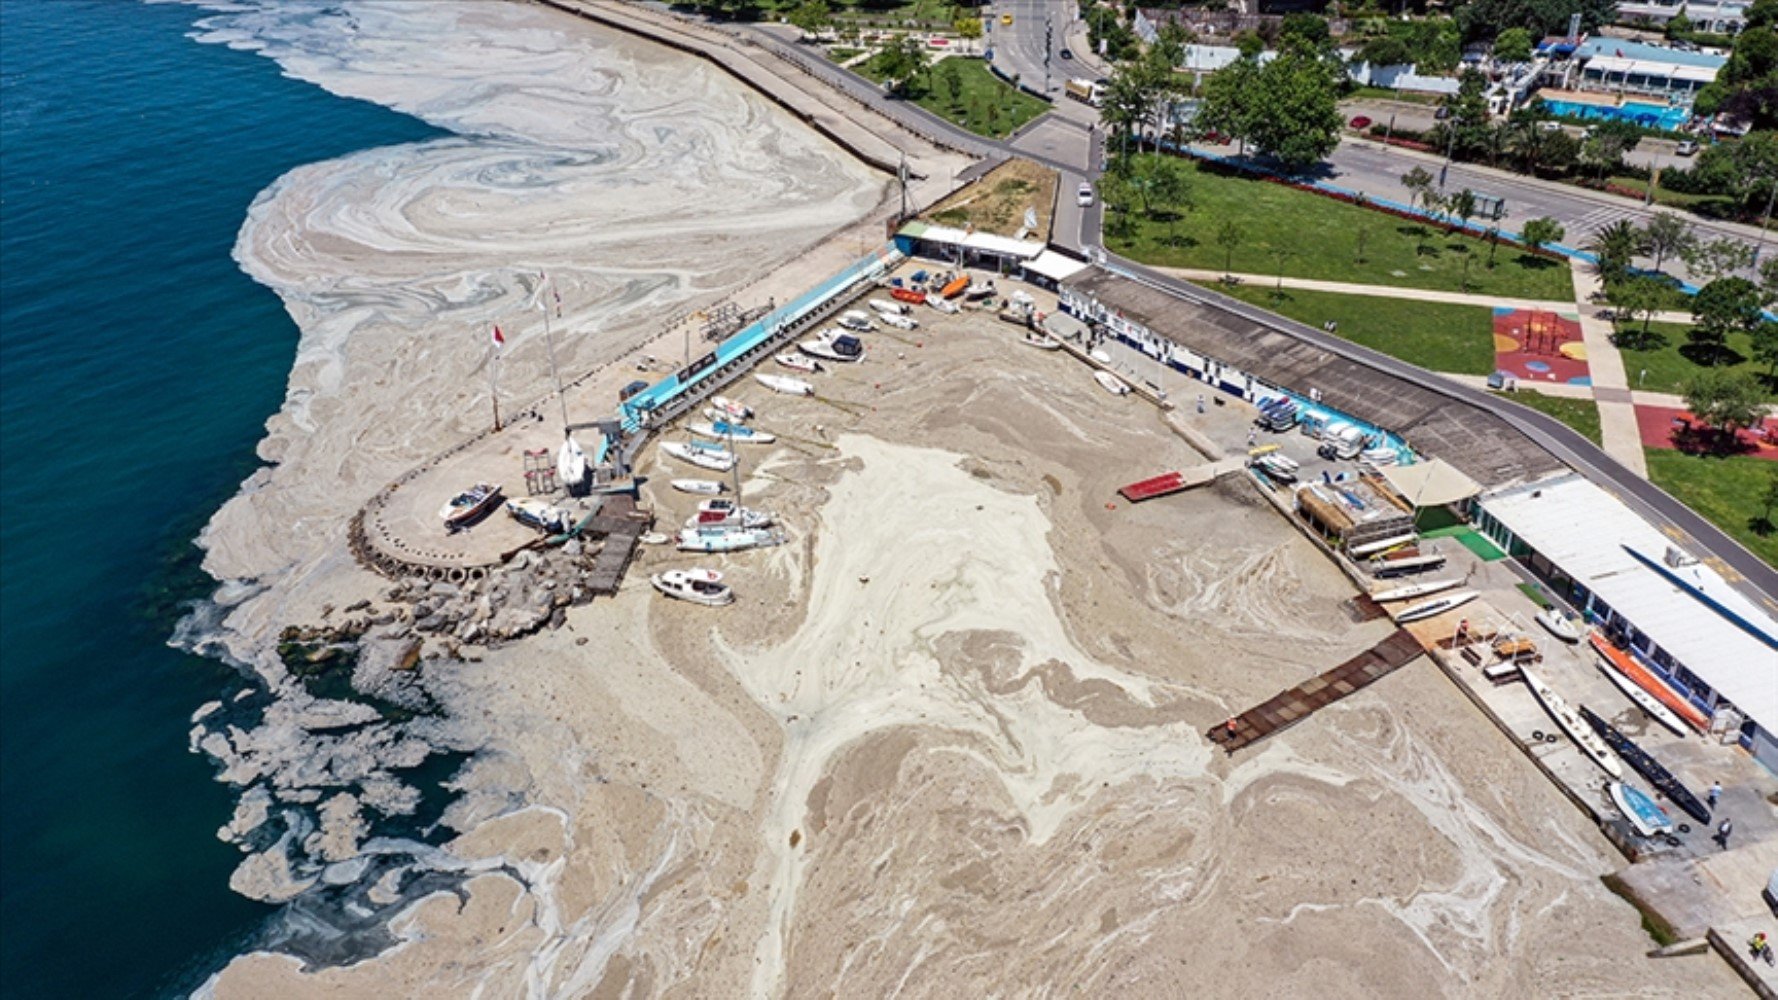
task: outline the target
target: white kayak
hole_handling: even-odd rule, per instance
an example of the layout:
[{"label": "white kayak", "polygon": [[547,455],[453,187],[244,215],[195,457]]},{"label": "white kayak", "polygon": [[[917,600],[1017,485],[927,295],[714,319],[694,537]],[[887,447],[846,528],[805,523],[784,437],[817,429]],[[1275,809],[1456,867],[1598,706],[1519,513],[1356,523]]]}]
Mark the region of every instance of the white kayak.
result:
[{"label": "white kayak", "polygon": [[1461,580],[1454,578],[1407,585],[1390,589],[1371,595],[1373,602],[1384,603],[1421,597],[1447,590],[1460,584]]},{"label": "white kayak", "polygon": [[1540,704],[1558,725],[1588,757],[1614,778],[1622,778],[1622,766],[1602,738],[1589,727],[1572,708],[1537,675],[1521,664],[1519,673]]},{"label": "white kayak", "polygon": [[662,453],[691,464],[717,471],[729,471],[735,465],[735,456],[726,450],[708,448],[677,442],[666,442],[661,445]]},{"label": "white kayak", "polygon": [[788,352],[775,355],[775,362],[785,368],[805,373],[817,373],[820,369],[819,362],[815,359],[799,352]]},{"label": "white kayak", "polygon": [[927,297],[925,303],[941,313],[954,314],[960,312],[960,307],[938,295],[932,294]]},{"label": "white kayak", "polygon": [[744,404],[724,396],[718,395],[711,400],[712,406],[738,420],[748,420],[755,414],[752,409]]},{"label": "white kayak", "polygon": [[726,491],[727,487],[723,482],[698,479],[674,479],[670,482],[674,489],[686,493],[702,495],[717,495]]},{"label": "white kayak", "polygon": [[867,303],[869,307],[884,316],[899,315],[904,315],[909,312],[908,306],[902,303],[872,297]]},{"label": "white kayak", "polygon": [[1089,352],[1089,357],[1093,360],[1101,364],[1110,364],[1112,361],[1111,355],[1106,351],[1100,348],[1095,348]]},{"label": "white kayak", "polygon": [[1395,622],[1404,623],[1430,617],[1450,611],[1476,598],[1479,594],[1471,589],[1437,597],[1406,607],[1395,613]]},{"label": "white kayak", "polygon": [[785,394],[810,396],[814,395],[814,387],[809,383],[800,379],[765,373],[759,373],[754,376],[757,382],[774,391]]},{"label": "white kayak", "polygon": [[1103,370],[1094,372],[1094,378],[1103,389],[1115,395],[1124,395],[1131,392],[1130,386],[1125,382],[1112,373]]},{"label": "white kayak", "polygon": [[1603,658],[1595,655],[1595,665],[1620,692],[1647,715],[1680,737],[1690,736],[1691,731],[1677,714],[1626,676],[1607,663]]}]

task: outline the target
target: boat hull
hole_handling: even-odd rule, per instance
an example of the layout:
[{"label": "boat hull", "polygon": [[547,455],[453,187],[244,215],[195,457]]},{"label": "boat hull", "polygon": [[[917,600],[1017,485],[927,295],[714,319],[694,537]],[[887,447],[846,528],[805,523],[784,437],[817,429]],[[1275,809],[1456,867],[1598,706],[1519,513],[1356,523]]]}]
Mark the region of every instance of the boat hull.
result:
[{"label": "boat hull", "polygon": [[1420,620],[1448,612],[1464,605],[1478,596],[1475,591],[1464,591],[1458,593],[1441,596],[1403,608],[1395,616],[1395,620],[1398,624]]},{"label": "boat hull", "polygon": [[673,442],[669,442],[660,446],[663,453],[681,461],[704,468],[724,472],[731,470],[736,462],[734,456],[726,452],[710,452]]},{"label": "boat hull", "polygon": [[675,479],[670,482],[674,489],[681,492],[699,495],[718,495],[726,491],[727,487],[724,483],[709,480],[687,479]]},{"label": "boat hull", "polygon": [[1570,738],[1585,755],[1614,779],[1621,778],[1623,770],[1618,760],[1611,755],[1611,749],[1566,702],[1537,675],[1521,665],[1520,672],[1527,686],[1545,711]]},{"label": "boat hull", "polygon": [[1602,636],[1595,632],[1588,638],[1596,653],[1618,672],[1622,674],[1700,733],[1708,730],[1709,718],[1681,697],[1629,654],[1613,646]]},{"label": "boat hull", "polygon": [[1613,801],[1638,834],[1644,837],[1651,837],[1667,833],[1674,828],[1673,819],[1650,797],[1639,789],[1621,782],[1611,782],[1608,787],[1608,792]]},{"label": "boat hull", "polygon": [[802,380],[780,376],[765,374],[756,374],[755,379],[761,384],[775,392],[784,394],[809,396],[814,394],[814,386]]}]

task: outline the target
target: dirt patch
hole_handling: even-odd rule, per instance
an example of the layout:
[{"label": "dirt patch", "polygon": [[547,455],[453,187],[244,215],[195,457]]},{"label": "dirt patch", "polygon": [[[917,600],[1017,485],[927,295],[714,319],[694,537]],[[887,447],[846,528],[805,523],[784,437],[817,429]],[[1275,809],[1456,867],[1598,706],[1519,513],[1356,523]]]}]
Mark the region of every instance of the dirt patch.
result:
[{"label": "dirt patch", "polygon": [[1026,209],[1036,209],[1037,226],[1024,234],[1026,238],[1048,240],[1059,177],[1054,170],[1029,161],[1015,158],[990,171],[975,183],[958,191],[927,212],[923,218],[932,223],[1015,237],[1025,225]]}]

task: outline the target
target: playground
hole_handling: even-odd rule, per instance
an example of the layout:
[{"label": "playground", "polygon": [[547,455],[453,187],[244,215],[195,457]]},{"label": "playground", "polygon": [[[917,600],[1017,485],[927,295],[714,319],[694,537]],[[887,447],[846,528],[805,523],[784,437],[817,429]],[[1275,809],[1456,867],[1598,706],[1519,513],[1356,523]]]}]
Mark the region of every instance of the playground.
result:
[{"label": "playground", "polygon": [[[1717,450],[1706,429],[1694,424],[1694,417],[1684,409],[1649,405],[1637,405],[1635,409],[1638,426],[1643,445],[1648,448],[1676,450],[1688,453]],[[1778,418],[1767,417],[1761,426],[1736,432],[1737,445],[1731,452],[1740,455],[1778,462]]]},{"label": "playground", "polygon": [[1504,308],[1496,308],[1493,314],[1493,331],[1496,369],[1527,383],[1562,383],[1574,385],[1591,385],[1591,379],[1578,316],[1570,313]]}]

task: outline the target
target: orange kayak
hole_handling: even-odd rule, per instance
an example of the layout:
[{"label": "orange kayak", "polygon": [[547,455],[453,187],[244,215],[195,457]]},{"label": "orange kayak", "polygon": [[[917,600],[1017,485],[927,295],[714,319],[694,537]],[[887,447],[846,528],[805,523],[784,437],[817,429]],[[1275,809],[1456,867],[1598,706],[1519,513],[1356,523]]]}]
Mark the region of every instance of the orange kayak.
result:
[{"label": "orange kayak", "polygon": [[970,281],[966,275],[955,279],[943,287],[941,294],[944,298],[949,299],[959,296],[969,287]]},{"label": "orange kayak", "polygon": [[1633,655],[1614,646],[1596,631],[1589,635],[1589,640],[1595,650],[1605,662],[1660,702],[1701,733],[1708,730],[1709,720],[1698,708],[1674,691],[1656,675],[1641,664]]}]

